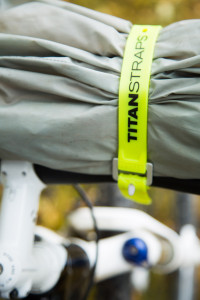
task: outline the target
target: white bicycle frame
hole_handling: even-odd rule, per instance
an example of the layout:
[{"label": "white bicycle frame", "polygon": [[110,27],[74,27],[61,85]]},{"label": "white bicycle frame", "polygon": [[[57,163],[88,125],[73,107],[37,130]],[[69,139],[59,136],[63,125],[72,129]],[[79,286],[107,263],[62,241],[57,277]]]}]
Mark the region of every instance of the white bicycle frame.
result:
[{"label": "white bicycle frame", "polygon": [[[19,161],[1,161],[1,181],[4,187],[0,217],[0,290],[2,298],[9,298],[13,290],[17,291],[18,298],[24,298],[29,292],[39,294],[48,291],[58,282],[61,273],[67,262],[67,253],[64,245],[68,245],[73,242],[83,248],[87,254],[92,268],[95,262],[95,243],[75,238],[68,240],[61,237],[47,229],[35,226],[40,193],[46,187],[37,177],[31,163]],[[134,270],[139,271],[151,268],[157,272],[169,273],[186,265],[196,265],[200,263],[200,242],[192,227],[188,225],[182,231],[181,235],[164,225],[145,213],[136,209],[122,208],[94,207],[94,213],[100,230],[119,231],[124,233],[100,240],[99,245],[99,252],[95,275],[96,282]],[[143,240],[148,250],[146,259],[141,263],[132,263],[125,258],[122,251],[127,241],[137,239]],[[73,212],[69,218],[72,227],[80,232],[92,230],[93,224],[89,210],[84,207]],[[34,243],[35,234],[39,235],[42,239]],[[129,251],[135,251],[139,251],[133,247]]]}]

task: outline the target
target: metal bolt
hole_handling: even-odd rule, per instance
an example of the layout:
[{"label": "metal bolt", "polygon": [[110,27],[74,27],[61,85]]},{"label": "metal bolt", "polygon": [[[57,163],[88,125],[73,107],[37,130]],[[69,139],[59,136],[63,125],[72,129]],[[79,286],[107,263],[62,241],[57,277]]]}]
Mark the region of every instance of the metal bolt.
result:
[{"label": "metal bolt", "polygon": [[131,255],[137,255],[139,251],[138,250],[136,247],[132,246],[132,248],[131,246],[129,250]]},{"label": "metal bolt", "polygon": [[4,265],[0,264],[0,276],[3,272],[3,266]]},{"label": "metal bolt", "polygon": [[128,192],[129,196],[133,196],[135,192],[135,186],[133,184],[129,184],[128,188]]},{"label": "metal bolt", "polygon": [[10,299],[17,299],[18,297],[18,290],[17,289],[13,289],[10,293],[9,297],[10,295]]}]

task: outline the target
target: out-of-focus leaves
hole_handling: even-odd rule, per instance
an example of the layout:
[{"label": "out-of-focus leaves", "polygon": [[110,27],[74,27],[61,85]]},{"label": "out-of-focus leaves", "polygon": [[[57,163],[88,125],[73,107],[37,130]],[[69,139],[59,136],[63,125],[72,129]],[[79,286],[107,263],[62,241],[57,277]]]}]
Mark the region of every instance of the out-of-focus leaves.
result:
[{"label": "out-of-focus leaves", "polygon": [[136,24],[157,24],[166,25],[179,20],[194,18],[200,18],[200,4],[198,0],[122,0],[115,0],[117,1],[109,0],[71,0],[72,3],[88,7],[96,10],[114,15],[131,21]]},{"label": "out-of-focus leaves", "polygon": [[[59,230],[64,227],[65,227],[66,223],[66,218],[67,214],[71,212],[74,209],[79,206],[84,205],[84,203],[74,188],[70,185],[59,185],[53,186],[53,185],[48,187],[42,192],[38,216],[38,225],[42,225],[54,230]],[[90,185],[86,186],[83,186],[90,200],[94,201],[96,197],[97,189],[95,185]]]},{"label": "out-of-focus leaves", "polygon": [[72,209],[75,204],[76,198],[77,195],[72,186],[48,186],[43,192],[41,196],[39,211],[38,218],[38,224],[45,226],[52,229],[57,230],[61,228],[65,223],[65,219],[67,211],[68,212]]}]

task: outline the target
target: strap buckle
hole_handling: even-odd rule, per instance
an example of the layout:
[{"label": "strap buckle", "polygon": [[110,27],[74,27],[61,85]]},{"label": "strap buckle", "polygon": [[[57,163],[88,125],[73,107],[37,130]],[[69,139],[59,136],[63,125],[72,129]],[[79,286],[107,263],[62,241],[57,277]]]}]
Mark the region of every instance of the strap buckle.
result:
[{"label": "strap buckle", "polygon": [[[118,168],[118,158],[114,158],[113,160],[112,169],[112,176],[114,180],[118,181],[118,176],[119,172],[130,174],[131,173],[126,172],[122,170],[119,171]],[[152,185],[153,179],[153,164],[151,163],[147,163],[146,166],[146,172],[147,184],[148,186]],[[145,174],[141,174],[144,175],[145,177]],[[141,175],[140,173],[139,175]]]}]

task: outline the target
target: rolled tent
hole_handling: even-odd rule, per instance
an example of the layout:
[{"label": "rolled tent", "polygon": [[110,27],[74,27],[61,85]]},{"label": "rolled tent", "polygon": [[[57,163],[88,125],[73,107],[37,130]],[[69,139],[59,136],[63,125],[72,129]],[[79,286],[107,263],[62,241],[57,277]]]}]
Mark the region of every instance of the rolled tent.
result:
[{"label": "rolled tent", "polygon": [[[124,50],[128,34],[132,26],[130,22],[69,3],[55,0],[25,1],[6,1],[2,6],[0,18],[0,158],[27,160],[39,165],[58,170],[91,175],[112,175],[112,158],[117,157],[118,145],[118,89]],[[200,44],[198,40],[200,32],[200,20],[185,20],[166,27],[162,29],[156,43],[150,83],[148,115],[148,161],[153,163],[154,185],[188,190],[192,192],[200,193],[200,116]]]}]

